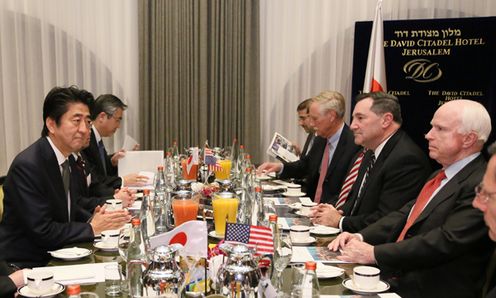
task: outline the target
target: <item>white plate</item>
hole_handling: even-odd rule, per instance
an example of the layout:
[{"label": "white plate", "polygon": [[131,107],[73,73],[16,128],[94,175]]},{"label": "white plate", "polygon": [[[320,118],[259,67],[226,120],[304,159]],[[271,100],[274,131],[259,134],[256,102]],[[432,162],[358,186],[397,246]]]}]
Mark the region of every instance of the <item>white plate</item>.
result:
[{"label": "white plate", "polygon": [[285,188],[285,187],[278,185],[274,186],[276,185],[262,185],[263,192],[264,191],[269,191],[267,192],[273,191],[277,191],[286,189]]},{"label": "white plate", "polygon": [[311,244],[315,242],[316,242],[316,238],[315,238],[311,236],[308,236],[310,237],[306,239],[307,240],[297,242],[293,241],[292,242],[293,245],[306,245]]},{"label": "white plate", "polygon": [[302,204],[298,202],[299,203],[293,203],[288,205],[288,207],[292,209],[297,210],[301,209],[302,205]]},{"label": "white plate", "polygon": [[215,231],[214,229],[213,231],[209,232],[209,236],[210,236],[217,239],[224,239],[224,236],[222,235],[218,235]]},{"label": "white plate", "polygon": [[113,251],[117,251],[118,249],[118,247],[116,246],[112,246],[108,245],[103,242],[95,242],[93,246],[103,251],[109,251],[109,252]]},{"label": "white plate", "polygon": [[332,235],[340,233],[340,230],[337,228],[320,225],[315,226],[310,228],[310,233],[317,235]]},{"label": "white plate", "polygon": [[390,288],[390,286],[387,282],[381,281],[380,280],[376,288],[372,289],[361,289],[356,287],[351,278],[350,278],[343,280],[342,284],[344,287],[358,294],[364,295],[376,293],[380,293],[386,291]]},{"label": "white plate", "polygon": [[30,290],[28,286],[24,286],[20,288],[19,288],[17,292],[21,295],[25,297],[41,297],[46,298],[54,296],[61,293],[65,290],[65,286],[63,285],[55,282],[51,290],[51,291],[43,295],[35,294]]},{"label": "white plate", "polygon": [[85,257],[91,254],[92,252],[93,251],[84,248],[74,247],[72,248],[67,248],[61,249],[54,251],[49,252],[52,256],[53,257],[64,260],[77,260]]},{"label": "white plate", "polygon": [[334,266],[326,265],[322,263],[318,262],[316,272],[318,278],[323,279],[328,279],[337,277],[342,276],[345,270]]},{"label": "white plate", "polygon": [[273,179],[275,177],[271,177],[265,174],[261,174],[263,175],[258,175],[254,178],[257,180],[262,181]]},{"label": "white plate", "polygon": [[306,193],[302,192],[284,192],[281,194],[287,197],[300,197],[305,196]]},{"label": "white plate", "polygon": [[295,214],[303,217],[309,217],[309,215],[305,214],[302,213],[300,209],[299,211],[296,211]]}]

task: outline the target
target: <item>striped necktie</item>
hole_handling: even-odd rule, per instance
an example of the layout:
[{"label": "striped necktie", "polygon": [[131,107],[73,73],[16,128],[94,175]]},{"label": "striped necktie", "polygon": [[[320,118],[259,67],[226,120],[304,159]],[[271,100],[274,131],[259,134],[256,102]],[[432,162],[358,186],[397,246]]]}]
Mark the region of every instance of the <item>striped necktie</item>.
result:
[{"label": "striped necktie", "polygon": [[357,179],[359,169],[363,159],[365,153],[367,149],[363,149],[358,155],[343,184],[342,188],[335,206],[336,209],[341,209],[344,204],[345,204],[351,190],[354,184]]}]

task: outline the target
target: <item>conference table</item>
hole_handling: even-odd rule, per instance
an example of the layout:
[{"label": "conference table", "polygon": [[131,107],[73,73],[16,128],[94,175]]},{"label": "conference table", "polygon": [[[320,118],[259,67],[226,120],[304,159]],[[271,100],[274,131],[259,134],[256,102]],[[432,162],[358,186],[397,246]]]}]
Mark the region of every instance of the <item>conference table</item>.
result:
[{"label": "conference table", "polygon": [[[106,252],[94,249],[93,243],[81,243],[76,246],[87,248],[94,251],[91,255],[79,260],[73,261],[66,261],[53,258],[47,266],[59,266],[96,263],[109,262],[115,262],[123,263],[122,259],[117,251],[113,252]],[[343,280],[352,276],[353,267],[357,264],[336,264],[335,266],[339,267],[345,270],[343,276],[327,279],[319,279],[320,291],[321,295],[341,295],[357,297],[353,292],[345,288],[342,284]],[[86,285],[81,285],[81,291],[96,293],[101,297],[105,297],[105,282]],[[291,280],[293,275],[291,266],[283,272],[283,289],[285,293],[290,293],[292,284]],[[279,217],[299,217],[288,206],[274,206]],[[335,236],[315,236],[317,241],[312,245],[319,247],[327,246],[335,237]],[[209,243],[215,243],[218,241],[209,237]],[[58,295],[58,297],[67,297],[65,292]],[[209,229],[213,228],[213,223],[208,221]],[[118,297],[128,297],[125,293]],[[370,298],[375,296],[366,296]]]}]

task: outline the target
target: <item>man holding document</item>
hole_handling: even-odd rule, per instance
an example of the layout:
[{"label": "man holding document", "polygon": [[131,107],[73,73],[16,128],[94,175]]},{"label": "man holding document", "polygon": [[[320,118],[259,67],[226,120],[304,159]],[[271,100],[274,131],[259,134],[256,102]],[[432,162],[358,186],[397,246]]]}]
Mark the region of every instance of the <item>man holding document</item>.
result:
[{"label": "man holding document", "polygon": [[[93,169],[92,174],[95,174],[97,180],[110,186],[115,189],[125,186],[134,186],[143,184],[149,179],[145,176],[142,176],[135,173],[127,175],[121,178],[117,176],[117,168],[118,160],[125,156],[125,151],[122,149],[112,155],[108,155],[102,139],[104,137],[111,137],[120,126],[123,116],[124,110],[128,107],[119,98],[111,94],[105,94],[98,97],[91,105],[91,119],[93,122],[89,146],[83,150],[85,157]],[[138,143],[132,150],[136,150],[140,147]]]},{"label": "man holding document", "polygon": [[309,111],[310,123],[318,136],[315,139],[312,147],[308,154],[298,161],[284,164],[278,163],[264,163],[258,168],[257,172],[277,172],[280,178],[306,178],[307,186],[307,195],[312,198],[316,203],[327,203],[334,204],[337,200],[349,164],[359,148],[354,142],[353,134],[344,121],[345,109],[345,101],[343,96],[339,92],[333,91],[324,91],[313,99]]}]

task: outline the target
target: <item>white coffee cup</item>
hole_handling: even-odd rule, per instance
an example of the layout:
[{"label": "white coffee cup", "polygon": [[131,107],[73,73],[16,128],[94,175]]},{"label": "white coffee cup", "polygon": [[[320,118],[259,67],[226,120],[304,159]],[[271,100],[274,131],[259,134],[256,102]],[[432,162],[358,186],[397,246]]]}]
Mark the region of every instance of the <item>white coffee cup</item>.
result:
[{"label": "white coffee cup", "polygon": [[290,227],[290,235],[291,241],[296,243],[301,242],[307,241],[310,236],[310,230],[309,226],[299,225],[295,225]]},{"label": "white coffee cup", "polygon": [[101,232],[101,240],[104,246],[109,247],[117,247],[118,243],[119,235],[120,231],[118,230],[106,230]]},{"label": "white coffee cup", "polygon": [[304,202],[306,203],[302,203],[301,212],[301,214],[305,216],[309,216],[311,213],[311,208],[318,205],[317,203],[313,202]]},{"label": "white coffee cup", "polygon": [[106,209],[107,211],[111,211],[122,210],[122,200],[118,199],[110,199],[106,200]]},{"label": "white coffee cup", "polygon": [[287,187],[287,193],[290,194],[297,194],[301,193],[301,185],[295,184],[288,184]]},{"label": "white coffee cup", "polygon": [[26,272],[25,271],[27,281],[27,285],[30,291],[34,294],[39,295],[43,295],[48,293],[52,290],[54,283],[54,276],[52,272],[48,271],[37,271],[31,270]]},{"label": "white coffee cup", "polygon": [[367,266],[358,266],[353,268],[353,282],[355,286],[359,289],[369,290],[376,288],[380,280],[380,269],[375,267]]}]

